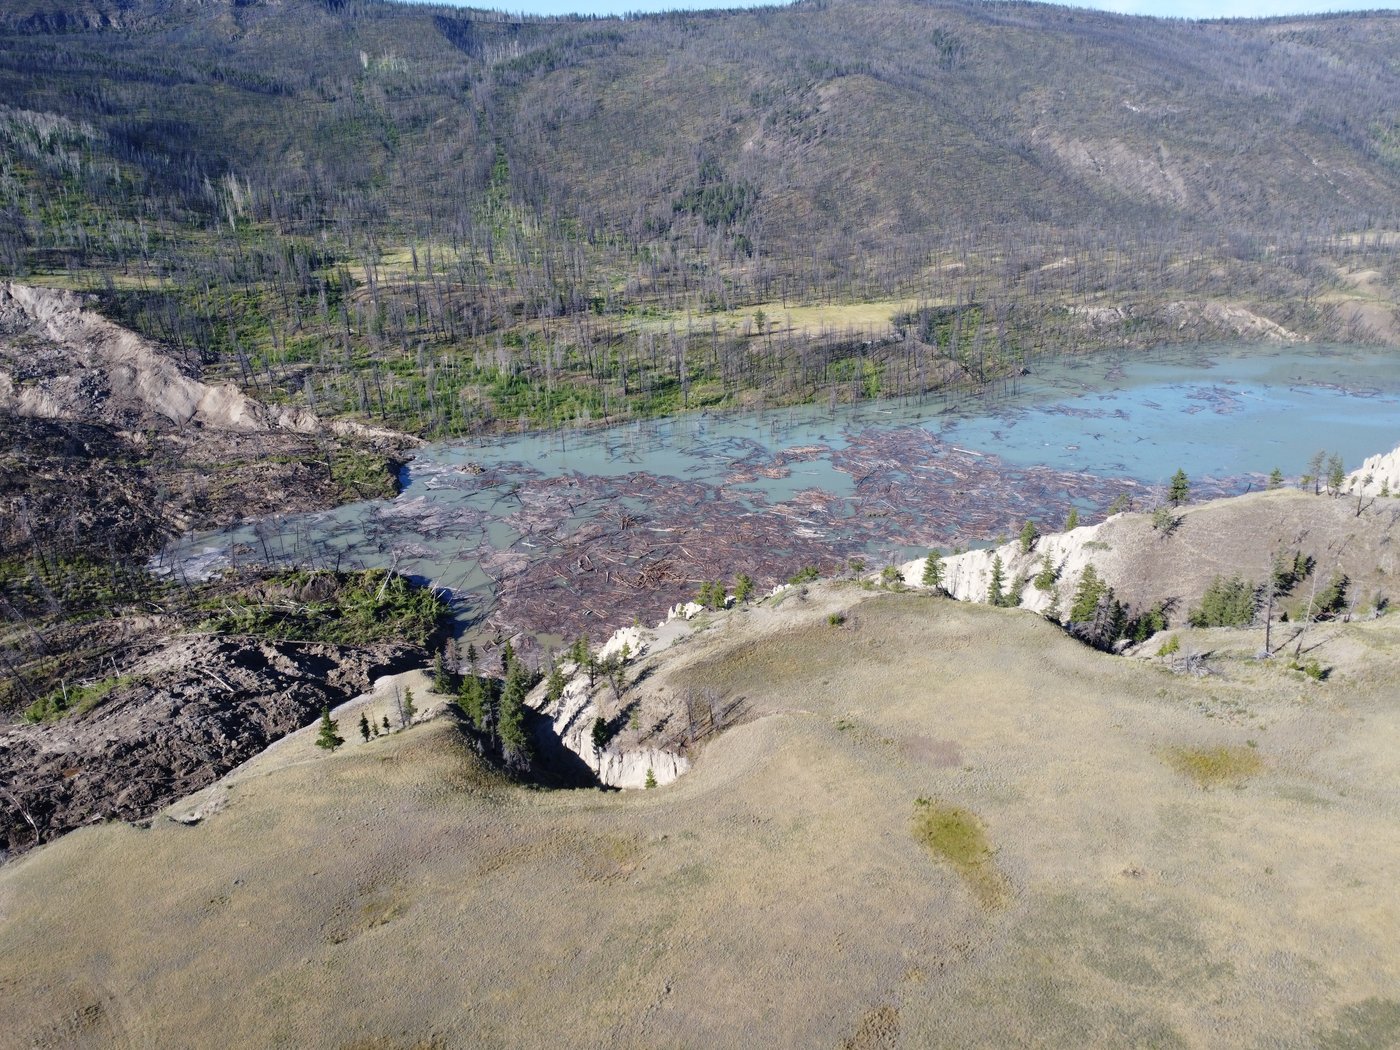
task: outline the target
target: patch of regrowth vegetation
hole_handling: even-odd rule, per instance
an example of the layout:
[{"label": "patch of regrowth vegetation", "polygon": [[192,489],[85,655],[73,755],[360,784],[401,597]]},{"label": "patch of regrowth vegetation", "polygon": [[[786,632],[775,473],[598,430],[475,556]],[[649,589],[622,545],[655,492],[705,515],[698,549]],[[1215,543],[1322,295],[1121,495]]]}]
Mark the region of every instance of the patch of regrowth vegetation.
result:
[{"label": "patch of regrowth vegetation", "polygon": [[841,612],[831,612],[828,617],[828,624],[834,627],[839,627],[845,624],[847,619],[845,613]]},{"label": "patch of regrowth vegetation", "polygon": [[1173,655],[1179,652],[1181,648],[1179,636],[1174,635],[1164,642],[1158,650],[1157,656],[1161,657],[1165,657]]},{"label": "patch of regrowth vegetation", "polygon": [[1240,786],[1250,777],[1257,774],[1263,767],[1263,761],[1253,749],[1220,745],[1215,747],[1170,747],[1164,753],[1164,759],[1171,768],[1194,781],[1204,789],[1226,786]]},{"label": "patch of regrowth vegetation", "polygon": [[1170,537],[1177,529],[1183,520],[1181,515],[1177,514],[1173,506],[1161,505],[1154,510],[1152,517],[1152,528],[1164,537]]},{"label": "patch of regrowth vegetation", "polygon": [[393,640],[426,647],[434,637],[447,610],[446,604],[432,589],[417,586],[401,575],[378,569],[352,572],[293,570],[269,574],[251,585],[243,584],[230,594],[224,581],[210,585],[199,606],[210,615],[199,626],[206,631],[290,640],[348,645],[364,645]]},{"label": "patch of regrowth vegetation", "polygon": [[924,846],[938,859],[950,864],[973,892],[980,904],[987,908],[997,908],[1005,905],[1009,898],[1009,886],[1006,878],[995,866],[994,855],[981,820],[971,811],[921,797],[915,803],[913,835]]},{"label": "patch of regrowth vegetation", "polygon": [[797,585],[816,581],[819,577],[819,570],[814,566],[806,566],[795,573],[790,577],[788,582],[793,585]]},{"label": "patch of regrowth vegetation", "polygon": [[1316,658],[1311,658],[1304,662],[1294,660],[1289,664],[1290,670],[1301,672],[1310,679],[1316,681],[1325,681],[1330,675],[1331,669],[1323,667]]},{"label": "patch of regrowth vegetation", "polygon": [[70,716],[81,716],[93,710],[115,690],[134,681],[134,677],[128,675],[112,677],[56,691],[29,705],[24,712],[24,719],[31,723],[53,721]]},{"label": "patch of regrowth vegetation", "polygon": [[399,494],[399,488],[396,463],[382,455],[357,449],[349,448],[336,451],[332,456],[330,471],[333,482],[344,498],[349,500],[392,499]]}]

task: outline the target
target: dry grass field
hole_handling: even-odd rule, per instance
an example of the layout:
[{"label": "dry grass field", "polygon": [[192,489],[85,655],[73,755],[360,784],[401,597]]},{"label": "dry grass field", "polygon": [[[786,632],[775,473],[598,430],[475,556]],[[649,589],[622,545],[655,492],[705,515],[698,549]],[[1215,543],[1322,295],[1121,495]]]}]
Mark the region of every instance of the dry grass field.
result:
[{"label": "dry grass field", "polygon": [[323,756],[305,731],[243,769],[222,790],[228,805],[193,827],[158,817],[147,830],[117,824],[80,830],[0,871],[0,1045],[22,1047],[280,1047],[391,1048],[492,1046],[743,1047],[1388,1047],[1400,1042],[1400,775],[1400,617],[1333,626],[1318,634],[1333,675],[1324,683],[1247,656],[1259,647],[1250,631],[1194,632],[1216,673],[1202,678],[1175,675],[1154,659],[1115,658],[1083,648],[1036,615],[832,584],[729,615],[642,664],[656,699],[698,684],[748,698],[748,720],[708,743],[691,773],[665,788],[620,793],[527,791],[480,768],[448,718]]}]

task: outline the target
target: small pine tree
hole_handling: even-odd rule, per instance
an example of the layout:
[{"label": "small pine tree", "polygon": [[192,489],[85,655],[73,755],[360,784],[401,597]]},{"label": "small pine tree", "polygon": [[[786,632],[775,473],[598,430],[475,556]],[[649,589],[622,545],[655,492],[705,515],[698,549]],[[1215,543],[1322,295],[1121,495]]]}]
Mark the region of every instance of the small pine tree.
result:
[{"label": "small pine tree", "polygon": [[599,751],[604,749],[610,737],[607,722],[602,716],[596,717],[591,730],[591,739],[594,750]]},{"label": "small pine tree", "polygon": [[1302,477],[1302,487],[1311,486],[1315,495],[1320,494],[1322,473],[1327,454],[1325,450],[1319,450],[1310,459],[1307,473]]},{"label": "small pine tree", "polygon": [[1334,497],[1340,496],[1346,477],[1343,461],[1339,455],[1333,454],[1328,461],[1328,487]]},{"label": "small pine tree", "polygon": [[1032,520],[1027,519],[1022,528],[1020,535],[1020,549],[1022,554],[1029,553],[1032,548],[1039,537],[1039,531]]},{"label": "small pine tree", "polygon": [[1072,507],[1069,512],[1065,526],[1066,531],[1074,529],[1079,526],[1079,513],[1077,507]]},{"label": "small pine tree", "polygon": [[566,685],[566,681],[558,663],[552,663],[547,683],[546,694],[546,703],[551,704],[556,703],[562,696]]},{"label": "small pine tree", "polygon": [[1053,588],[1058,577],[1058,572],[1048,551],[1042,557],[1041,567],[1033,579],[1034,586],[1041,591],[1049,591]]},{"label": "small pine tree", "polygon": [[332,752],[344,743],[344,739],[338,735],[338,723],[331,719],[329,707],[324,707],[316,741],[316,746]]},{"label": "small pine tree", "polygon": [[1003,562],[999,555],[995,555],[991,568],[991,575],[987,595],[987,602],[992,605],[999,606],[1003,604],[1005,600],[1004,588],[1005,580]]},{"label": "small pine tree", "polygon": [[1107,586],[1091,563],[1085,566],[1072,600],[1069,616],[1071,622],[1087,623],[1094,620],[1101,600],[1107,591]]},{"label": "small pine tree", "polygon": [[382,729],[385,734],[392,732],[392,728],[387,713],[382,718]]},{"label": "small pine tree", "polygon": [[474,643],[469,643],[467,650],[467,660],[470,673],[473,675],[477,674],[478,668],[478,654]]},{"label": "small pine tree", "polygon": [[921,581],[924,586],[931,587],[941,586],[943,580],[944,568],[941,552],[936,549],[929,552],[926,558]]},{"label": "small pine tree", "polygon": [[417,712],[411,688],[405,688],[403,692],[400,712],[401,724],[405,727],[411,723],[414,716]]},{"label": "small pine tree", "polygon": [[1278,489],[1282,486],[1284,478],[1280,468],[1276,467],[1271,471],[1268,479],[1267,488],[1270,490]]},{"label": "small pine tree", "polygon": [[736,579],[734,597],[737,604],[747,603],[751,598],[754,591],[754,582],[749,575],[741,573]]},{"label": "small pine tree", "polygon": [[474,674],[470,674],[464,677],[459,689],[457,705],[478,732],[485,732],[487,721],[487,699],[485,687],[480,677]]},{"label": "small pine tree", "polygon": [[1188,501],[1190,488],[1188,477],[1183,469],[1179,468],[1170,480],[1167,498],[1174,506],[1178,506]]},{"label": "small pine tree", "polygon": [[451,693],[451,680],[444,661],[442,653],[438,652],[434,654],[433,673],[433,692],[444,695]]},{"label": "small pine tree", "polygon": [[653,770],[650,766],[647,770],[644,787],[647,789],[657,788],[658,784]]},{"label": "small pine tree", "polygon": [[371,739],[371,727],[366,714],[362,713],[359,723],[359,731],[364,741],[367,742]]},{"label": "small pine tree", "polygon": [[506,762],[513,764],[521,764],[527,759],[530,751],[530,742],[526,730],[524,700],[529,688],[529,675],[520,660],[513,660],[508,668],[501,696],[497,719],[497,734]]}]

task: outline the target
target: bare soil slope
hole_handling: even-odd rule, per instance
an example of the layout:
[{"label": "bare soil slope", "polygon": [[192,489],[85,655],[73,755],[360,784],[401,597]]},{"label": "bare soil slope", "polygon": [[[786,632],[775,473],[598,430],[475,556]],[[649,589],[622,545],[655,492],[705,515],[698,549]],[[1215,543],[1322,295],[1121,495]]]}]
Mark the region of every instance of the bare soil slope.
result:
[{"label": "bare soil slope", "polygon": [[0,991],[7,1039],[20,1046],[1058,1046],[1388,1046],[1400,1035],[1400,911],[1391,874],[1400,867],[1396,624],[1389,619],[1325,627],[1334,675],[1326,684],[1226,652],[1258,648],[1247,632],[1216,632],[1219,673],[1202,680],[1087,650],[1036,615],[843,585],[817,588],[727,616],[637,668],[651,694],[705,686],[745,698],[750,721],[712,740],[687,776],[664,788],[615,794],[527,792],[485,774],[446,719],[324,757],[303,731],[227,787],[227,808],[192,828],[159,818],[148,831],[117,824],[82,830],[0,871]]}]

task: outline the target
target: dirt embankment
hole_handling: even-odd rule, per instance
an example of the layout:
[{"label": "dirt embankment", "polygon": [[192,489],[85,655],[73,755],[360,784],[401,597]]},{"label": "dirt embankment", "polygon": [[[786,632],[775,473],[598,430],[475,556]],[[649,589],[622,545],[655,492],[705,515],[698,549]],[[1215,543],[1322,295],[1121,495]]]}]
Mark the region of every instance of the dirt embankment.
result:
[{"label": "dirt embankment", "polygon": [[104,318],[73,293],[0,282],[0,427],[5,439],[0,456],[0,559],[17,551],[26,555],[67,533],[77,552],[107,557],[111,546],[144,554],[177,531],[227,524],[243,517],[331,505],[349,499],[393,494],[398,462],[417,439],[344,421],[319,419],[309,410],[265,405],[229,384],[206,384],[191,365],[170,351]]},{"label": "dirt embankment", "polygon": [[185,600],[145,574],[146,559],[174,534],[279,512],[314,510],[354,499],[394,495],[399,463],[413,439],[296,409],[263,404],[230,384],[206,383],[193,362],[106,319],[73,293],[0,282],[0,725],[25,711],[49,722],[0,729],[0,858],[97,819],[142,819],[171,800],[205,785],[279,738],[364,688],[373,676],[426,660],[422,648],[394,643],[362,648],[181,635],[191,620],[173,611]]},{"label": "dirt embankment", "polygon": [[330,433],[350,437],[403,440],[402,435],[343,420],[323,420],[306,408],[264,405],[229,383],[208,384],[156,344],[89,309],[83,298],[73,292],[0,282],[0,410],[23,416],[101,423],[126,428],[149,426],[154,422],[256,434],[276,430],[308,434]]},{"label": "dirt embankment", "polygon": [[212,782],[281,737],[311,722],[324,706],[333,707],[361,693],[379,676],[422,665],[424,652],[408,646],[384,645],[361,648],[220,636],[183,637],[158,645],[123,668],[123,677],[93,712],[46,725],[14,725],[0,735],[0,860],[86,824],[110,819],[137,820]]},{"label": "dirt embankment", "polygon": [[162,629],[127,622],[155,610],[161,599],[143,571],[147,558],[182,531],[223,527],[245,518],[330,507],[348,500],[392,496],[397,490],[397,470],[414,439],[258,402],[228,384],[207,384],[181,355],[108,321],[73,293],[0,282],[0,668],[0,722],[61,684],[115,672],[108,665],[114,649],[136,638],[158,645]]}]

